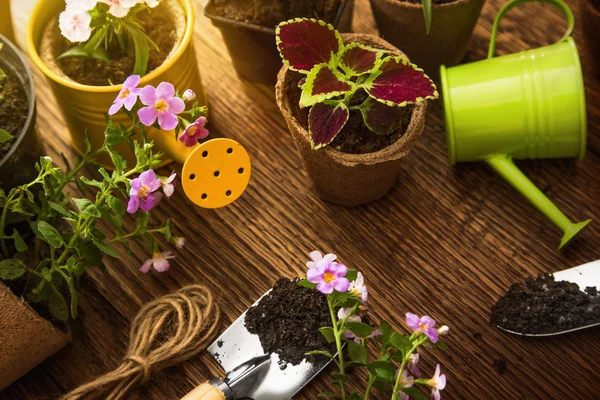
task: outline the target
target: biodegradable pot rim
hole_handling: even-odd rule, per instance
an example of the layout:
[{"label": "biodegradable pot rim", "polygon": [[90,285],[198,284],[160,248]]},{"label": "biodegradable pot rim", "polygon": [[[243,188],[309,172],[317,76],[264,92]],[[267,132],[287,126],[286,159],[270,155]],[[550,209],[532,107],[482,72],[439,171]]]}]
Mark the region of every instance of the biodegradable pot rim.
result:
[{"label": "biodegradable pot rim", "polygon": [[[475,0],[456,0],[447,3],[437,4],[432,4],[432,9],[441,9],[461,6],[466,5],[474,1]],[[411,8],[422,10],[423,7],[421,3],[413,3],[408,1],[402,0],[378,0],[388,3],[388,4],[401,5],[402,7]],[[371,3],[375,0],[370,0]]]},{"label": "biodegradable pot rim", "polygon": [[[45,4],[45,0],[39,0],[31,13],[28,26],[26,38],[26,45],[30,56],[33,62],[36,66],[44,75],[60,85],[84,92],[99,93],[117,93],[122,89],[123,84],[108,86],[95,86],[82,84],[69,79],[63,78],[48,68],[41,58],[38,51],[38,46],[34,42],[34,28],[41,10]],[[195,15],[192,0],[178,0],[182,6],[186,15],[186,26],[181,40],[171,57],[167,58],[160,66],[141,77],[139,87],[148,83],[170,69],[172,66],[183,54],[192,40],[195,20]]]},{"label": "biodegradable pot rim", "polygon": [[[372,165],[403,157],[409,152],[412,147],[410,142],[421,134],[421,130],[414,128],[424,118],[427,102],[425,101],[414,106],[410,122],[403,135],[395,142],[375,152],[358,154],[346,153],[340,151],[330,146],[326,146],[320,149],[311,151],[322,152],[323,156],[337,161],[347,166],[366,165]],[[284,64],[278,75],[278,80],[276,88],[276,100],[279,107],[282,111],[287,110],[290,116],[287,123],[291,123],[297,131],[302,133],[303,138],[308,141],[308,132],[300,123],[291,111],[289,99],[285,94],[287,83],[291,76],[291,70]],[[382,45],[383,49],[392,51],[397,55],[404,58],[410,62],[409,58],[404,53],[387,42],[378,36],[370,34],[358,34],[346,33],[342,35],[345,42],[358,41],[351,39],[365,38],[371,41]]]},{"label": "biodegradable pot rim", "polygon": [[[209,0],[204,9],[204,15],[212,21],[217,21],[224,24],[236,26],[242,28],[261,32],[267,34],[271,34],[275,35],[276,28],[271,28],[248,22],[239,21],[212,13],[208,10],[213,6],[213,0]],[[336,27],[341,19],[347,4],[351,0],[341,0],[335,17],[331,24]],[[457,0],[460,1],[471,1],[469,0]]]},{"label": "biodegradable pot rim", "polygon": [[35,124],[36,101],[35,86],[32,72],[22,53],[20,51],[13,43],[4,36],[0,34],[0,42],[7,46],[16,56],[17,59],[20,63],[26,75],[29,82],[28,86],[22,85],[26,92],[28,103],[28,113],[24,124],[17,138],[10,149],[2,159],[0,159],[0,170],[6,162],[8,162],[26,136],[32,124]]}]

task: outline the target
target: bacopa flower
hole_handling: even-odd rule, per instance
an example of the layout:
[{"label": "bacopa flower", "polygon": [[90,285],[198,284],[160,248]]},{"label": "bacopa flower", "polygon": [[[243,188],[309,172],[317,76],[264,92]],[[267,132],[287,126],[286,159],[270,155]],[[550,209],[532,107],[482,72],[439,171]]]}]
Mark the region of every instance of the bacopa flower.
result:
[{"label": "bacopa flower", "polygon": [[130,75],[125,81],[122,88],[113,103],[108,112],[109,115],[114,115],[123,107],[129,111],[131,110],[137,101],[140,90],[137,87],[141,79],[139,75]]},{"label": "bacopa flower", "polygon": [[133,179],[131,182],[130,198],[127,209],[128,213],[135,213],[140,208],[146,212],[152,209],[160,201],[162,194],[154,192],[160,188],[162,184],[161,180],[157,178],[155,172],[151,169],[140,174],[138,178]]},{"label": "bacopa flower", "polygon": [[411,372],[416,377],[420,378],[422,375],[417,365],[419,361],[420,355],[419,357],[419,353],[414,353],[409,356],[408,360],[407,367]]},{"label": "bacopa flower", "polygon": [[183,100],[175,96],[175,90],[173,84],[166,82],[161,82],[156,89],[149,85],[140,90],[140,98],[143,104],[147,106],[139,110],[138,113],[140,120],[145,126],[151,126],[158,119],[159,126],[164,130],[173,130],[178,124],[178,119],[176,115],[184,111],[185,107]]},{"label": "bacopa flower", "polygon": [[138,4],[138,0],[99,0],[102,2],[110,6],[109,13],[118,18],[121,18],[126,16],[131,8]]},{"label": "bacopa flower", "polygon": [[352,295],[360,299],[365,306],[368,299],[368,292],[367,288],[364,283],[364,278],[362,273],[358,272],[357,277],[355,281],[351,282],[349,289]]},{"label": "bacopa flower", "polygon": [[[341,320],[347,318],[351,310],[352,309],[346,308],[340,308],[338,311],[338,319]],[[352,331],[348,330],[344,332],[344,336],[348,339],[360,343],[360,338],[356,337],[356,336]],[[350,316],[347,321],[356,322],[361,322],[361,318],[359,314],[355,314],[351,316]]]},{"label": "bacopa flower", "polygon": [[427,385],[432,388],[432,398],[435,400],[440,400],[440,391],[444,389],[446,385],[446,376],[443,374],[441,374],[441,368],[438,363],[435,373],[433,377],[427,381]]},{"label": "bacopa flower", "polygon": [[67,9],[70,10],[88,11],[94,9],[99,0],[66,0]]},{"label": "bacopa flower", "polygon": [[165,195],[168,199],[174,193],[174,189],[175,185],[173,182],[176,177],[176,173],[172,171],[172,173],[169,177],[163,178],[161,180],[161,184]]},{"label": "bacopa flower", "polygon": [[71,42],[85,42],[91,37],[91,16],[84,10],[75,9],[75,8],[73,9],[68,9],[62,12],[59,16],[59,27],[63,36]]},{"label": "bacopa flower", "polygon": [[[403,388],[412,387],[414,384],[413,380],[415,380],[413,376],[408,375],[408,371],[404,368],[400,377],[399,382],[399,387]],[[402,391],[397,392],[400,396],[402,400],[409,400],[410,396],[406,393]]]},{"label": "bacopa flower", "polygon": [[407,325],[413,329],[418,333],[422,333],[429,337],[432,343],[436,344],[439,338],[439,334],[437,329],[435,329],[436,321],[428,316],[424,316],[420,318],[416,315],[412,313],[406,313],[406,321]]},{"label": "bacopa flower", "polygon": [[184,237],[176,237],[174,238],[174,242],[175,246],[179,249],[181,249],[185,246],[186,240]]},{"label": "bacopa flower", "polygon": [[168,260],[176,257],[170,254],[172,253],[168,251],[160,253],[155,251],[151,259],[146,260],[142,266],[138,271],[145,273],[149,272],[152,267],[158,272],[164,272],[168,270],[170,266]]},{"label": "bacopa flower", "polygon": [[438,329],[438,332],[440,336],[444,336],[448,334],[450,329],[448,326],[444,325]]},{"label": "bacopa flower", "polygon": [[187,147],[192,147],[198,144],[198,140],[206,138],[209,134],[209,132],[204,126],[206,122],[206,117],[200,117],[193,123],[187,126],[181,135],[180,134],[179,140]]},{"label": "bacopa flower", "polygon": [[308,281],[317,285],[317,290],[325,294],[329,294],[333,293],[334,289],[339,292],[346,292],[349,288],[350,284],[349,280],[345,277],[347,273],[347,267],[342,264],[334,262],[336,256],[332,254],[327,254],[324,258],[318,250],[310,253],[311,260],[313,261],[306,264],[310,268],[307,275]]},{"label": "bacopa flower", "polygon": [[190,89],[188,89],[183,93],[182,98],[185,102],[193,101],[196,99],[196,95],[194,91]]}]

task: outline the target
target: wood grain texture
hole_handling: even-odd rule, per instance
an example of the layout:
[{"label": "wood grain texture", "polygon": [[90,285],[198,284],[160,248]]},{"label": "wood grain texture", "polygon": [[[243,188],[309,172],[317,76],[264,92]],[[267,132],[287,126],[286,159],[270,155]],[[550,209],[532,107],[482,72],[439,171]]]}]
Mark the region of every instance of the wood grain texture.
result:
[{"label": "wood grain texture", "polygon": [[[453,328],[448,340],[450,350],[442,354],[426,351],[424,369],[429,374],[439,358],[449,379],[443,397],[450,399],[598,399],[600,391],[600,330],[596,329],[554,339],[530,340],[504,334],[489,324],[489,308],[512,282],[543,272],[559,270],[599,258],[600,224],[600,79],[585,66],[589,120],[589,149],[585,161],[578,163],[570,160],[519,162],[519,166],[571,219],[597,219],[578,241],[562,253],[556,251],[561,233],[483,164],[466,164],[450,167],[446,157],[445,135],[440,101],[429,104],[425,131],[403,166],[400,181],[384,200],[352,210],[321,202],[307,186],[307,177],[275,102],[273,88],[245,83],[237,79],[218,30],[202,15],[199,1],[195,38],[198,61],[211,105],[211,134],[239,140],[249,152],[253,162],[253,176],[249,188],[236,204],[214,212],[194,207],[180,192],[160,206],[156,215],[178,219],[178,233],[189,240],[168,274],[142,274],[136,270],[146,257],[142,246],[134,247],[135,256],[109,261],[106,275],[94,270],[83,286],[80,315],[75,326],[73,343],[0,394],[0,399],[51,399],[118,365],[126,346],[129,324],[140,307],[153,298],[192,283],[204,283],[213,289],[224,313],[223,329],[280,277],[303,275],[308,252],[316,248],[335,253],[349,266],[362,270],[370,283],[372,315],[402,326],[404,312],[426,313]],[[566,25],[560,15],[547,5],[532,4],[513,10],[503,23],[497,51],[502,54],[547,44],[560,38]],[[220,369],[207,354],[157,376],[136,399],[177,399]],[[49,155],[58,160],[60,151],[70,155],[69,138],[53,98],[41,74],[35,71],[39,108],[38,125]],[[493,19],[503,0],[488,0],[467,53],[466,62],[485,58]],[[23,46],[26,23],[35,0],[12,1],[18,41]],[[367,0],[357,0],[354,27],[356,32],[376,32]],[[327,386],[328,377],[320,377],[296,399],[312,399]],[[508,367],[503,375],[493,368],[495,361],[505,359]],[[581,43],[580,31],[575,32],[576,40]]]}]

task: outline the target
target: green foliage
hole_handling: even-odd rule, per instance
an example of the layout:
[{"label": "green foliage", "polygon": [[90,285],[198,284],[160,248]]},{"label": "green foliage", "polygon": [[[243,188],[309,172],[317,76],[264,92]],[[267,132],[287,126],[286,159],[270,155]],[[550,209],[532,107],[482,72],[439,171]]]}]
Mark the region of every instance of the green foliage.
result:
[{"label": "green foliage", "polygon": [[13,139],[13,135],[12,135],[8,132],[2,129],[0,129],[0,144],[7,142]]}]

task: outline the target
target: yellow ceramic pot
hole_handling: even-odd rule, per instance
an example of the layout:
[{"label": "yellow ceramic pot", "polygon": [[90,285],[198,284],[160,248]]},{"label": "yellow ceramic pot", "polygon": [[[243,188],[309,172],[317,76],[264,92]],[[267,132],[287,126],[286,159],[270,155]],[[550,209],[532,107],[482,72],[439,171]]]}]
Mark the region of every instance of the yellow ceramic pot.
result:
[{"label": "yellow ceramic pot", "polygon": [[4,36],[9,40],[14,43],[14,34],[10,6],[10,0],[0,0],[0,34]]},{"label": "yellow ceramic pot", "polygon": [[[52,19],[57,19],[60,12],[64,10],[65,4],[64,0],[40,0],[32,12],[27,35],[27,48],[33,62],[47,78],[56,98],[57,103],[61,109],[70,132],[75,150],[80,154],[85,151],[85,131],[89,130],[93,149],[100,148],[103,142],[106,125],[104,116],[123,85],[107,86],[92,86],[80,84],[56,74],[43,62],[39,54],[39,47],[44,30]],[[186,26],[184,34],[176,50],[162,65],[141,78],[140,87],[150,84],[155,86],[164,81],[170,82],[180,91],[190,88],[196,93],[200,105],[206,105],[206,100],[201,81],[192,40],[195,15],[192,0],[179,0],[186,14]],[[149,139],[154,140],[156,149],[162,151],[171,159],[182,164],[194,148],[188,148],[175,141],[175,132],[150,129]],[[134,155],[127,145],[122,145],[120,151],[130,165],[136,164]],[[122,112],[112,117],[114,122],[126,124],[130,121]],[[99,160],[101,164],[111,166],[109,158]]]}]

